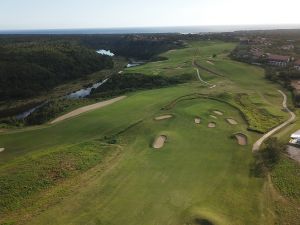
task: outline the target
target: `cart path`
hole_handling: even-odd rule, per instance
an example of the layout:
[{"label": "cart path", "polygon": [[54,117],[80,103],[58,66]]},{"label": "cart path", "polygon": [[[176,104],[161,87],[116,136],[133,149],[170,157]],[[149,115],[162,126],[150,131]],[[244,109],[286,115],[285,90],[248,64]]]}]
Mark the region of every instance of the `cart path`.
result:
[{"label": "cart path", "polygon": [[106,106],[110,105],[123,99],[127,97],[125,96],[122,96],[115,98],[105,101],[104,101],[94,104],[79,108],[64,115],[57,118],[50,123],[50,124],[54,124],[58,122],[60,122],[67,119],[77,116],[83,113],[88,112],[93,110],[102,108]]},{"label": "cart path", "polygon": [[201,78],[200,73],[198,68],[196,68],[198,78],[200,81],[200,82],[204,83],[204,84],[209,86],[210,89],[211,87],[211,89],[216,87],[216,85],[214,85],[205,81]]},{"label": "cart path", "polygon": [[282,94],[283,98],[283,102],[282,105],[283,107],[291,116],[287,121],[276,127],[267,133],[262,136],[256,143],[254,143],[252,151],[254,152],[259,151],[260,148],[263,142],[271,136],[286,126],[292,122],[296,119],[296,115],[287,107],[287,97],[285,93],[280,90],[277,91],[281,94]]}]

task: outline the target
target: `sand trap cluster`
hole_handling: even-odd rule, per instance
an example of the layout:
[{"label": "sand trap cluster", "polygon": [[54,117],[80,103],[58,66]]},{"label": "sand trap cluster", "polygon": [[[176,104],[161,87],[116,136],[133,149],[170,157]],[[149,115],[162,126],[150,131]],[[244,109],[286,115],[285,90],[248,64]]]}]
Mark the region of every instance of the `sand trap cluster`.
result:
[{"label": "sand trap cluster", "polygon": [[234,135],[236,137],[238,144],[243,146],[247,145],[248,142],[247,137],[246,135],[241,133],[238,133]]},{"label": "sand trap cluster", "polygon": [[239,123],[237,121],[231,118],[228,118],[226,119],[229,124],[233,125],[237,125]]},{"label": "sand trap cluster", "polygon": [[155,118],[156,121],[165,120],[169,119],[173,117],[173,115],[161,115],[163,116],[159,116]]},{"label": "sand trap cluster", "polygon": [[162,135],[158,137],[157,137],[154,142],[153,144],[153,148],[158,149],[162,148],[164,146],[166,139],[167,141],[167,136],[163,135]]},{"label": "sand trap cluster", "polygon": [[195,123],[196,124],[200,124],[201,122],[201,118],[197,117],[194,119]]},{"label": "sand trap cluster", "polygon": [[4,151],[6,149],[4,148],[0,148],[0,153]]},{"label": "sand trap cluster", "polygon": [[215,122],[211,122],[208,124],[208,128],[215,128],[216,127],[216,123]]},{"label": "sand trap cluster", "polygon": [[216,110],[212,112],[215,114],[221,116],[223,116],[223,113],[219,111]]}]

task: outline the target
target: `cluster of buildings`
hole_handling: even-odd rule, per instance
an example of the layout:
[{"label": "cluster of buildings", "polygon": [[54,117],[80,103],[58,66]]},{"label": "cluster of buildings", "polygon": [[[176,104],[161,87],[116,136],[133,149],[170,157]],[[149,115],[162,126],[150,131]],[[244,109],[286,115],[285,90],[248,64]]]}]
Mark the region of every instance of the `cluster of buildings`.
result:
[{"label": "cluster of buildings", "polygon": [[263,50],[262,50],[258,48],[252,48],[250,51],[251,54],[253,59],[255,60],[264,59],[268,64],[273,66],[282,67],[293,66],[295,69],[300,71],[300,58],[299,60],[295,60],[293,57],[285,55],[280,55],[268,53],[264,53]]},{"label": "cluster of buildings", "polygon": [[[269,39],[260,37],[257,37],[253,39],[250,39],[246,37],[241,37],[239,42],[243,45],[246,45],[251,46],[250,50],[250,54],[252,59],[257,62],[261,62],[266,63],[270,65],[280,67],[284,67],[293,66],[296,70],[300,71],[300,59],[296,61],[293,57],[286,55],[282,55],[269,53],[265,53],[263,49],[265,48],[269,48],[273,45]],[[291,51],[295,49],[295,48],[294,44],[290,43],[287,44],[276,48],[278,49],[287,51]],[[292,41],[287,41],[290,42]]]}]

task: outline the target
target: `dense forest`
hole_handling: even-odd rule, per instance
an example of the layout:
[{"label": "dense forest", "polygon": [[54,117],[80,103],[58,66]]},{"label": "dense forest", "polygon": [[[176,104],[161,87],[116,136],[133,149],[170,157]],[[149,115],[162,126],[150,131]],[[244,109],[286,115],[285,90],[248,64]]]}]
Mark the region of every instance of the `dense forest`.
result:
[{"label": "dense forest", "polygon": [[110,68],[113,66],[113,62],[110,57],[99,55],[94,51],[78,45],[70,43],[59,42],[55,43],[31,42],[26,43],[2,44],[0,46],[0,100],[15,99],[22,99],[37,95],[40,93],[51,89],[57,85],[70,80],[82,77],[105,68]]},{"label": "dense forest", "polygon": [[153,76],[140,74],[113,74],[107,82],[100,87],[92,91],[91,97],[109,97],[119,95],[128,92],[145,89],[159,88],[178,84],[183,83],[194,78],[194,77],[189,74],[183,74],[179,76],[168,77],[164,76],[156,76],[158,75]]},{"label": "dense forest", "polygon": [[23,99],[38,95],[62,83],[79,78],[100,70],[113,67],[113,60],[109,57],[97,54],[95,50],[102,49],[112,50],[116,55],[128,58],[133,58],[141,60],[153,60],[157,59],[157,55],[170,49],[182,47],[183,43],[179,40],[178,35],[158,35],[142,34],[140,35],[0,35],[0,100]]},{"label": "dense forest", "polygon": [[126,58],[134,58],[142,60],[150,60],[155,57],[159,54],[166,51],[171,49],[183,47],[182,39],[184,39],[184,36],[177,34],[136,34],[116,35],[112,34],[102,35],[94,34],[96,35],[0,35],[0,45],[30,43],[30,42],[43,43],[50,43],[54,44],[58,42],[73,43],[93,50],[104,49],[109,50],[119,56],[122,56]]}]

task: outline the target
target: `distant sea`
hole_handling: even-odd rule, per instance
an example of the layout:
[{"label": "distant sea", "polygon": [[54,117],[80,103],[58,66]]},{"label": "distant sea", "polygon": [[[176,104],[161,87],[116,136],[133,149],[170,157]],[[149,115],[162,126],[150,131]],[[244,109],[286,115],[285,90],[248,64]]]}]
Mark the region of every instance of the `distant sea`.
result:
[{"label": "distant sea", "polygon": [[246,25],[224,26],[189,26],[167,27],[147,27],[125,28],[105,28],[83,29],[50,29],[28,30],[0,30],[0,34],[52,34],[56,35],[69,34],[127,34],[150,33],[180,33],[184,34],[191,33],[199,33],[222,32],[230,32],[244,30],[263,30],[286,29],[300,29],[300,24],[296,25]]}]

